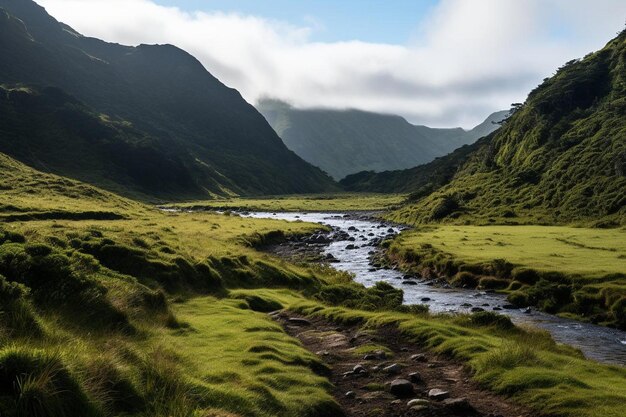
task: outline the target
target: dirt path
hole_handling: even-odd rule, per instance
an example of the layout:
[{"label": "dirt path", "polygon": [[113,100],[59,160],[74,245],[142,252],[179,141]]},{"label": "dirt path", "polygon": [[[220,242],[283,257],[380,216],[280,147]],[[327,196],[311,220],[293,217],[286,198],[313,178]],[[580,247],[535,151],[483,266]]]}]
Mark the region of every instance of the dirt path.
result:
[{"label": "dirt path", "polygon": [[[318,318],[306,319],[287,311],[271,315],[286,329],[289,334],[299,339],[307,349],[319,355],[332,369],[331,381],[335,386],[333,394],[348,416],[389,417],[393,416],[464,417],[537,417],[536,413],[513,404],[505,398],[483,390],[475,383],[471,381],[469,372],[458,362],[435,356],[406,342],[395,328],[387,327],[375,331],[362,329],[356,326],[341,326]],[[443,391],[438,397],[433,395],[435,389]]]}]

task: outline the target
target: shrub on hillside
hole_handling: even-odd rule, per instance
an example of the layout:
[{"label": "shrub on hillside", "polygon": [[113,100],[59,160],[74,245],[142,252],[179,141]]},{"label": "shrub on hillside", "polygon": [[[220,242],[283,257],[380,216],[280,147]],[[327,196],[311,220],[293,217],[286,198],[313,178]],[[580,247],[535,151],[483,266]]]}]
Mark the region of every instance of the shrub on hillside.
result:
[{"label": "shrub on hillside", "polygon": [[456,197],[447,195],[438,200],[438,201],[433,208],[430,216],[432,220],[440,220],[450,216],[453,213],[461,207]]},{"label": "shrub on hillside", "polygon": [[45,353],[41,351],[17,347],[8,347],[0,350],[0,415],[13,416],[34,416],[57,417],[75,416],[92,417],[101,415],[91,403],[81,388],[80,384],[64,365],[59,357]]}]

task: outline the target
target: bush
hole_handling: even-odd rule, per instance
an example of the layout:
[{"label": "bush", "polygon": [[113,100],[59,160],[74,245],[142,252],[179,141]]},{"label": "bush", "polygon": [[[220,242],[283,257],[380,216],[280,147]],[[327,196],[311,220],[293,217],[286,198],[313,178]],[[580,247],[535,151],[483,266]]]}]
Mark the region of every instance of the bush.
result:
[{"label": "bush", "polygon": [[47,354],[41,351],[15,347],[9,347],[0,351],[0,415],[13,416],[34,416],[57,417],[77,416],[92,417],[100,415],[96,408],[92,405],[75,378],[70,373],[57,356]]},{"label": "bush", "polygon": [[533,284],[537,282],[540,278],[539,273],[532,269],[518,267],[512,270],[511,275],[513,279],[527,284]]},{"label": "bush", "polygon": [[445,196],[440,199],[432,210],[430,216],[432,220],[440,220],[451,215],[454,212],[460,208],[459,202],[457,200],[454,196]]},{"label": "bush", "polygon": [[622,297],[613,304],[612,305],[610,311],[614,318],[617,327],[621,329],[626,329],[626,297]]},{"label": "bush", "polygon": [[479,282],[479,287],[483,289],[501,289],[506,288],[509,284],[508,280],[490,277],[482,277]]},{"label": "bush", "polygon": [[5,277],[0,274],[0,324],[7,330],[11,336],[16,336],[39,337],[43,334],[42,330],[31,307],[25,298],[28,293],[28,289],[22,285],[14,282],[7,281]]},{"label": "bush", "polygon": [[501,330],[510,330],[516,328],[509,317],[495,313],[491,312],[484,311],[482,312],[473,313],[470,317],[470,322],[475,325],[479,326],[488,327],[494,327]]},{"label": "bush", "polygon": [[479,277],[470,272],[466,271],[463,271],[456,274],[452,281],[453,284],[459,286],[469,288],[476,288],[478,284]]},{"label": "bush", "polygon": [[524,307],[529,305],[528,297],[524,293],[520,291],[516,291],[508,295],[507,300],[512,304],[519,307]]}]

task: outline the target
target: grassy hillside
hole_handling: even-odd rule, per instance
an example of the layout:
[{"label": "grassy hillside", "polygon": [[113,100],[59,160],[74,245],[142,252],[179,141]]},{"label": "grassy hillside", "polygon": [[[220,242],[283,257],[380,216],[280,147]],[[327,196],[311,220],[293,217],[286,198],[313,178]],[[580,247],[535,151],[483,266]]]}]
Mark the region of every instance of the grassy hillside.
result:
[{"label": "grassy hillside", "polygon": [[[336,189],[333,181],[318,169],[311,166],[287,149],[262,116],[233,89],[228,88],[215,78],[192,56],[170,45],[129,47],[84,37],[51,17],[33,1],[0,0],[0,46],[4,58],[0,62],[0,84],[10,87],[29,85],[60,88],[99,114],[106,114],[112,121],[131,124],[133,133],[124,132],[129,138],[116,142],[113,157],[139,160],[144,167],[162,167],[161,172],[172,172],[173,179],[141,184],[142,191],[155,196],[163,193],[163,185],[167,186],[169,194],[177,182],[182,183],[180,197],[209,197],[213,195],[322,192]],[[133,166],[126,161],[116,161],[106,150],[96,146],[84,159],[110,160],[109,170],[119,188],[136,188],[137,178],[131,178],[120,166]],[[46,148],[40,148],[41,141],[59,140],[52,131],[43,138],[23,130],[9,130],[1,132],[35,149],[42,168],[48,163]],[[138,155],[128,153],[122,142],[136,142],[135,137],[141,138],[144,146],[134,150]],[[56,125],[68,120],[52,121],[53,116],[65,117],[64,113],[52,112],[45,121]],[[100,131],[88,131],[93,126],[85,125],[87,136],[99,136]],[[18,151],[4,146],[4,151],[19,158]],[[97,172],[81,170],[87,176],[98,176]],[[62,139],[68,143],[75,137],[71,133]],[[77,154],[82,150],[80,140],[75,149]],[[163,165],[165,150],[169,160]]]},{"label": "grassy hillside", "polygon": [[191,197],[203,193],[179,158],[171,153],[155,139],[135,129],[127,122],[110,120],[106,115],[96,113],[72,97],[55,88],[28,88],[10,89],[0,87],[0,151],[38,169],[73,178],[117,192],[141,198],[170,198]]},{"label": "grassy hillside", "polygon": [[470,143],[500,127],[490,121],[503,119],[507,112],[499,112],[492,115],[483,123],[470,131],[465,131],[461,128],[439,129],[413,125],[401,117],[354,110],[296,109],[285,103],[273,100],[262,100],[256,106],[280,136],[287,147],[307,161],[321,168],[338,180],[348,175],[363,171],[373,171],[377,172],[409,168],[428,162],[463,145]]},{"label": "grassy hillside", "polygon": [[622,33],[601,50],[566,64],[530,94],[527,100],[500,130],[474,145],[426,166],[403,172],[382,174],[378,176],[364,175],[350,179],[350,189],[368,189],[367,184],[373,184],[378,192],[388,180],[387,192],[407,191],[403,183],[415,184],[413,203],[393,213],[389,218],[410,223],[419,223],[444,220],[458,223],[471,222],[545,223],[590,222],[607,225],[626,225],[626,117],[626,33]]}]

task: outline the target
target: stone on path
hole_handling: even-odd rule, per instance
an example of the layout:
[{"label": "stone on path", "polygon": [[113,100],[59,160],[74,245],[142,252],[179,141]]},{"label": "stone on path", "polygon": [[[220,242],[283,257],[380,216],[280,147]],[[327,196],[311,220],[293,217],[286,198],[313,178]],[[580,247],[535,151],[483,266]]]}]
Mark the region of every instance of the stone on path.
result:
[{"label": "stone on path", "polygon": [[413,385],[408,380],[404,379],[397,379],[392,381],[390,385],[390,392],[397,397],[407,397],[413,395],[414,393]]},{"label": "stone on path", "polygon": [[383,368],[383,371],[392,374],[397,374],[401,372],[402,368],[402,366],[396,363],[392,364]]},{"label": "stone on path", "polygon": [[467,413],[475,411],[467,398],[450,398],[444,400],[442,404],[443,404],[445,408],[453,412],[458,413]]},{"label": "stone on path", "polygon": [[441,401],[448,398],[449,396],[449,392],[439,389],[431,389],[428,393],[429,398],[433,399],[434,400]]},{"label": "stone on path", "polygon": [[428,400],[424,399],[413,399],[409,401],[408,401],[407,405],[408,407],[419,406],[427,406],[430,404]]},{"label": "stone on path", "polygon": [[295,317],[296,318],[289,318],[288,321],[291,324],[301,326],[310,326],[311,324],[312,323],[308,320],[303,318],[299,318]]}]

